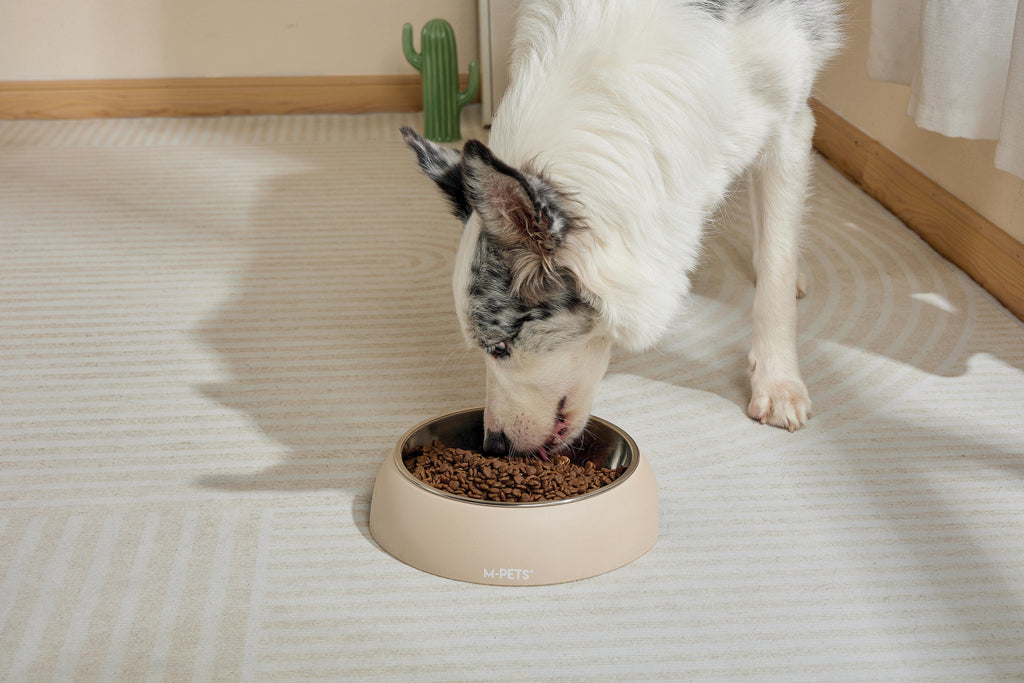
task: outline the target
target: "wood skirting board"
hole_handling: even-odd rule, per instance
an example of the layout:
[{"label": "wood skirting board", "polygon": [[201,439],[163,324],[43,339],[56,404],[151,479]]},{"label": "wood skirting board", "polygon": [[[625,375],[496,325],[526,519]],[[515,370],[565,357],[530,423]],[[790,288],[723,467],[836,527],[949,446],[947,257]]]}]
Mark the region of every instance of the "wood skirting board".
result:
[{"label": "wood skirting board", "polygon": [[816,100],[811,100],[817,122],[814,147],[835,167],[859,185],[871,196],[899,218],[945,258],[961,268],[1020,319],[1024,321],[1024,245],[1019,242],[884,146]]},{"label": "wood skirting board", "polygon": [[[271,77],[187,78],[67,81],[0,82],[0,119],[59,119],[160,116],[206,116],[262,114],[339,113],[362,113],[374,111],[415,111],[423,108],[420,75],[382,76]],[[465,87],[469,75],[462,74],[460,87]]]},{"label": "wood skirting board", "polygon": [[[112,117],[327,113],[360,113],[374,111],[415,111],[423,107],[419,74],[386,76],[196,78],[25,82],[16,81],[0,82],[0,119],[59,119]],[[814,146],[831,163],[902,220],[946,258],[968,273],[1014,314],[1024,321],[1024,246],[892,152],[816,100],[812,102],[817,121]],[[463,73],[460,86],[464,88],[468,77]]]}]

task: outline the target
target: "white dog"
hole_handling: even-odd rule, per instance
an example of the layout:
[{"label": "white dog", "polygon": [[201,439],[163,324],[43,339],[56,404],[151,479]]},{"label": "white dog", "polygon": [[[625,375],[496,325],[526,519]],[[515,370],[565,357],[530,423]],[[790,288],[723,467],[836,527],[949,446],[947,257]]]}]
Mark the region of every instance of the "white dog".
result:
[{"label": "white dog", "polygon": [[756,284],[750,364],[752,393],[747,412],[755,420],[794,431],[809,418],[811,403],[799,370],[796,347],[798,247],[814,123],[807,101],[817,72],[839,46],[839,13],[835,0],[538,0],[522,3],[513,46],[511,84],[495,116],[489,146],[472,139],[460,152],[429,143],[407,127],[402,131],[425,173],[437,183],[464,224],[453,281],[457,313],[468,343],[485,351],[487,370],[485,425],[487,450],[548,455],[568,446],[582,433],[614,345],[637,351],[654,345],[688,297],[690,273],[697,263],[704,227],[736,179],[751,178]]}]

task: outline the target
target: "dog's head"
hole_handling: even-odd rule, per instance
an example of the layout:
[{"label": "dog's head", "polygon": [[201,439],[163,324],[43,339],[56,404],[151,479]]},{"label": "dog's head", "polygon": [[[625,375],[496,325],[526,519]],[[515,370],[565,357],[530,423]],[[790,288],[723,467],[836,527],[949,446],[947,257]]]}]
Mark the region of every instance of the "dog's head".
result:
[{"label": "dog's head", "polygon": [[513,168],[496,158],[488,147],[475,139],[466,143],[462,152],[435,145],[408,128],[401,129],[407,144],[416,152],[420,168],[435,181],[464,225],[453,280],[456,309],[467,343],[483,351],[487,372],[485,420],[486,450],[538,454],[543,457],[568,447],[584,431],[597,385],[607,369],[612,343],[599,321],[592,294],[582,288],[578,274],[571,269],[574,234],[585,229],[568,196],[537,172]]}]

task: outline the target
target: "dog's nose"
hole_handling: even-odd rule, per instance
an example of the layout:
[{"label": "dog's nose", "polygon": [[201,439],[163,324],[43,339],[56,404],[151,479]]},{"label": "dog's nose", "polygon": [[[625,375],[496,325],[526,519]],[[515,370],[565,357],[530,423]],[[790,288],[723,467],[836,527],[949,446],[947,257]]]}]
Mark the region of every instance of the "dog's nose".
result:
[{"label": "dog's nose", "polygon": [[509,449],[509,442],[503,431],[493,432],[487,431],[485,434],[483,448],[485,454],[495,456],[502,456],[507,454]]}]

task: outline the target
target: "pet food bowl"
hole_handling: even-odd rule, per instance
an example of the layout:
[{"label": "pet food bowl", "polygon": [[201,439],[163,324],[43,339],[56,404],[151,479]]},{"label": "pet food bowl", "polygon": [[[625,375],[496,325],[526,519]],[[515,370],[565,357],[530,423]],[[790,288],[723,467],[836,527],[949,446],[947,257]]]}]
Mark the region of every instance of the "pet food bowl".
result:
[{"label": "pet food bowl", "polygon": [[437,439],[449,447],[479,449],[483,441],[483,410],[479,408],[450,413],[424,422],[407,431],[380,468],[373,489],[370,512],[370,534],[383,549],[406,564],[435,575],[467,582],[495,585],[546,585],[583,579],[616,569],[638,558],[654,545],[658,532],[657,487],[653,471],[630,436],[615,425],[592,416],[576,459],[592,460],[597,466],[626,469],[613,483],[586,494],[558,501],[520,503],[483,501],[442,491],[420,481],[406,467],[402,456]]}]

